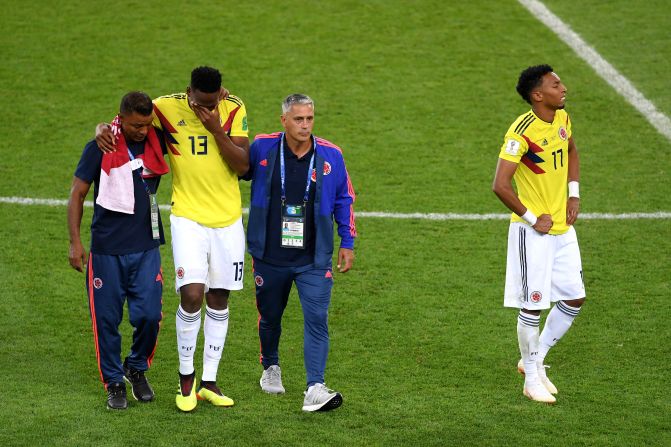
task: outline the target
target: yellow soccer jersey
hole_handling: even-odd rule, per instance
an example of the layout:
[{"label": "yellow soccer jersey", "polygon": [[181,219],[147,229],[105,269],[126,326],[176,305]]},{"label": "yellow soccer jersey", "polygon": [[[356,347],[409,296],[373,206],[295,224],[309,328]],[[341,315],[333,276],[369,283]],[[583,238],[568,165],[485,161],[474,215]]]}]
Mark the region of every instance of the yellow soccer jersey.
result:
[{"label": "yellow soccer jersey", "polygon": [[[553,223],[550,234],[562,234],[568,231],[569,227],[566,222],[567,185],[568,171],[568,143],[572,133],[568,114],[563,110],[557,110],[552,124],[543,121],[531,111],[518,117],[506,133],[504,143],[500,151],[499,158],[519,164],[513,178],[517,187],[519,197],[523,204],[537,216],[550,213]],[[522,218],[513,212],[511,222],[525,222]]]},{"label": "yellow soccer jersey", "polygon": [[[189,106],[186,93],[182,93],[160,97],[154,100],[154,125],[162,130],[167,142],[169,157],[173,174],[171,211],[174,215],[187,218],[208,227],[216,228],[229,226],[241,216],[241,199],[237,175],[228,165],[221,156],[214,137],[205,127]],[[239,98],[230,95],[219,103],[218,109],[221,117],[222,125],[231,137],[239,136],[248,137],[247,119],[245,106]]]}]

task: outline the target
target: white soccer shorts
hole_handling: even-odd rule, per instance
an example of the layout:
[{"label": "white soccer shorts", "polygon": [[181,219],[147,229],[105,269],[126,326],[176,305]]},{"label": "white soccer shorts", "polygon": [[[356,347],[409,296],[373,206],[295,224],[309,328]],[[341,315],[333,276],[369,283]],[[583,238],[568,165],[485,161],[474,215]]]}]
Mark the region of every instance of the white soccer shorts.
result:
[{"label": "white soccer shorts", "polygon": [[199,224],[187,218],[170,215],[173,257],[175,269],[175,286],[178,293],[183,285],[195,283],[205,284],[205,290],[214,289],[239,290],[243,288],[243,282],[245,243],[245,236],[241,218],[229,226],[220,228],[210,228]]},{"label": "white soccer shorts", "polygon": [[551,235],[541,234],[528,225],[518,222],[512,222],[509,228],[504,306],[534,310],[549,309],[552,302],[585,298],[580,252],[575,230],[572,225],[566,233],[559,235]]}]

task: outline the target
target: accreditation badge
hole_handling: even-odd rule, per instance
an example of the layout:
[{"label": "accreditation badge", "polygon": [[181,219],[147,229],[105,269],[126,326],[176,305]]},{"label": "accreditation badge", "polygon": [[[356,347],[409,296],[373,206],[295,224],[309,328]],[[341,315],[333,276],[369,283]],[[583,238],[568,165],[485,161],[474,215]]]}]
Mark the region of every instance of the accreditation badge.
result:
[{"label": "accreditation badge", "polygon": [[159,221],[159,209],[157,201],[155,194],[150,194],[149,197],[150,201],[151,215],[151,220],[152,236],[154,240],[160,240]]},{"label": "accreditation badge", "polygon": [[290,248],[305,249],[305,205],[282,205],[281,232],[281,247],[286,248]]}]

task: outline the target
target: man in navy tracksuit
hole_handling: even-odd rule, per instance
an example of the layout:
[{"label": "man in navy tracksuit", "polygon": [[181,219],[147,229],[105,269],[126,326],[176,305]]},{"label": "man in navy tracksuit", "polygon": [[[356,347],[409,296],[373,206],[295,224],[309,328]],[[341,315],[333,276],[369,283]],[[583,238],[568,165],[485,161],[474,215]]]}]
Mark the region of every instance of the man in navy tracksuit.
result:
[{"label": "man in navy tracksuit", "polygon": [[355,195],[345,165],[341,150],[332,143],[312,135],[314,120],[314,102],[307,95],[293,94],[284,99],[281,119],[285,132],[257,136],[250,149],[250,170],[244,178],[251,181],[251,202],[247,232],[248,249],[253,258],[253,270],[256,287],[257,307],[260,315],[259,334],[261,345],[261,362],[264,368],[260,383],[263,391],[274,394],[284,393],[281,377],[278,349],[281,332],[281,320],[292,285],[296,284],[304,316],[304,359],[307,376],[307,388],[302,409],[306,411],[327,411],[342,405],[342,395],[325,387],[324,372],[329,348],[328,315],[333,280],[332,267],[334,218],[337,224],[341,242],[338,254],[338,270],[343,273],[351,268],[354,260],[353,247],[356,234],[353,209]]},{"label": "man in navy tracksuit", "polygon": [[[94,139],[86,145],[75,172],[68,209],[68,224],[70,236],[69,260],[72,267],[85,273],[98,364],[101,379],[107,391],[107,406],[111,409],[125,410],[128,406],[124,379],[131,384],[133,396],[139,401],[148,402],[154,400],[154,393],[145,376],[154,355],[162,313],[162,276],[159,246],[165,243],[159,210],[155,198],[161,175],[168,171],[163,159],[164,147],[152,127],[152,100],[143,92],[131,92],[122,98],[119,115],[114,121],[120,131],[118,151],[103,155]],[[95,208],[91,226],[91,245],[88,260],[80,237],[80,227],[83,213],[83,204],[93,182]],[[122,321],[124,302],[127,298],[130,323],[134,327],[132,347],[122,364],[119,326]],[[149,169],[157,166],[157,170],[149,173]],[[107,180],[112,178],[126,181]]]}]

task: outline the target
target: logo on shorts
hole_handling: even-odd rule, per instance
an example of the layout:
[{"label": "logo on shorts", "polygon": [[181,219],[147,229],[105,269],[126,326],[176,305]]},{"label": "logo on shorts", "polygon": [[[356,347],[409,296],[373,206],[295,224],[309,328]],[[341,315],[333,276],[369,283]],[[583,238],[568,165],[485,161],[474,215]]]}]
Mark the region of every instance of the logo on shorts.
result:
[{"label": "logo on shorts", "polygon": [[263,286],[264,282],[263,278],[259,275],[255,275],[255,284],[259,287]]},{"label": "logo on shorts", "polygon": [[95,289],[100,289],[103,285],[103,283],[101,279],[97,277],[93,279],[93,285]]},{"label": "logo on shorts", "polygon": [[267,166],[268,164],[268,163],[267,159],[264,159],[259,162],[259,164],[262,166]]},{"label": "logo on shorts", "polygon": [[325,175],[329,175],[331,172],[331,164],[326,161],[325,160],[324,165],[323,174]]},{"label": "logo on shorts", "polygon": [[537,291],[535,291],[530,294],[530,298],[533,303],[537,303],[541,301],[542,297],[542,296],[541,292]]},{"label": "logo on shorts", "polygon": [[566,139],[567,141],[567,132],[566,130],[563,126],[559,128],[558,134],[561,139],[565,141]]},{"label": "logo on shorts", "polygon": [[176,271],[176,275],[179,280],[180,278],[180,280],[184,278],[184,270],[182,267],[178,267]]},{"label": "logo on shorts", "polygon": [[332,274],[333,273],[329,270],[328,269],[325,275],[325,278],[333,278]]}]

